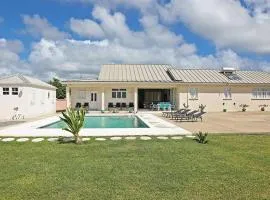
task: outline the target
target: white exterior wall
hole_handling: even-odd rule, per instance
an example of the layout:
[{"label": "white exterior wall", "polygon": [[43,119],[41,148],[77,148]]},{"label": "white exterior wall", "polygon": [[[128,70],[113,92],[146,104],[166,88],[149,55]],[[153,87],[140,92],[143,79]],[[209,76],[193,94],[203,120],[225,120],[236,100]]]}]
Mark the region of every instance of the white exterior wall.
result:
[{"label": "white exterior wall", "polygon": [[[234,112],[241,111],[242,108],[240,106],[241,104],[245,104],[249,105],[246,111],[259,111],[260,107],[258,106],[265,104],[270,106],[270,100],[258,99],[252,99],[252,90],[259,87],[249,86],[199,86],[193,85],[195,86],[182,86],[176,91],[180,92],[180,107],[182,108],[184,103],[188,104],[190,109],[198,109],[200,104],[206,105],[205,111],[210,112],[222,112],[224,108],[229,112]],[[190,99],[189,93],[188,92],[188,88],[198,88],[198,99],[194,100]],[[224,98],[224,88],[231,88],[231,92],[232,96],[230,100]],[[266,110],[270,111],[270,107],[267,107]]]},{"label": "white exterior wall", "polygon": [[[111,102],[115,105],[118,102],[123,103],[121,102],[125,102],[128,107],[129,102],[134,102],[134,89],[129,87],[121,87],[121,89],[126,89],[127,94],[126,98],[112,98],[112,89],[120,89],[120,87],[110,87],[112,88],[106,87],[98,87],[94,86],[96,87],[79,87],[73,88],[75,87],[69,87],[71,91],[70,97],[71,103],[71,107],[75,108],[76,103],[81,103],[82,106],[85,102],[89,103],[90,109],[91,110],[101,110],[102,108],[102,91],[104,91],[104,107],[106,111],[108,108],[108,103]],[[90,105],[94,103],[92,102],[91,101],[91,95],[90,97],[91,92],[97,92],[97,100],[96,105]],[[85,98],[81,98],[80,95],[80,91],[84,91],[86,95],[85,94]]]},{"label": "white exterior wall", "polygon": [[[1,86],[0,89],[0,120],[12,120],[13,117],[18,118],[19,114],[21,116],[20,119],[25,118],[30,118],[50,114],[56,113],[56,91],[54,90],[42,89],[30,87],[10,86]],[[18,87],[19,93],[23,95],[12,95],[12,87]],[[9,87],[9,95],[3,95],[3,87]],[[48,99],[48,93],[50,94]]]},{"label": "white exterior wall", "polygon": [[[170,85],[163,83],[155,84],[147,83],[149,84],[141,83],[136,84],[116,83],[94,83],[92,87],[91,84],[92,83],[79,86],[70,84],[68,86],[71,91],[70,98],[72,107],[75,107],[76,102],[80,102],[82,105],[86,102],[90,103],[90,91],[97,91],[97,103],[96,110],[102,110],[101,95],[104,90],[104,107],[107,111],[109,101],[115,105],[118,101],[119,103],[125,102],[128,106],[129,102],[135,103],[134,92],[135,88],[149,89],[153,88],[157,89],[167,89],[174,88],[173,97],[172,101],[176,101],[176,108],[183,108],[183,103],[189,104],[189,109],[198,109],[199,105],[202,104],[207,106],[205,110],[208,112],[222,112],[224,107],[229,112],[241,111],[240,105],[245,104],[249,105],[246,111],[260,111],[259,105],[265,104],[269,105],[268,106],[265,111],[270,111],[270,100],[266,100],[252,99],[252,90],[256,88],[270,88],[270,86],[246,85],[239,86],[218,85],[214,84],[210,85],[195,84],[191,85],[184,84]],[[127,89],[127,97],[119,99],[115,98],[112,98],[112,89]],[[194,100],[190,99],[188,88],[198,88],[198,99]],[[231,100],[224,100],[224,88],[231,88],[232,98]],[[86,91],[86,99],[79,98],[78,91]]]},{"label": "white exterior wall", "polygon": [[126,94],[127,94],[126,98],[112,98],[112,89],[120,89],[120,88],[112,87],[114,88],[105,88],[105,109],[109,108],[108,107],[108,103],[111,102],[115,105],[115,104],[119,102],[120,103],[126,103],[128,107],[129,103],[129,102],[133,102],[134,104],[134,88],[121,87],[121,90],[122,89],[126,89]]},{"label": "white exterior wall", "polygon": [[[73,108],[75,107],[76,103],[81,103],[82,107],[84,103],[89,103],[90,109],[95,110],[101,110],[101,94],[102,88],[100,87],[82,87],[80,88],[70,88],[71,92],[70,94],[70,98],[71,104],[69,105]],[[90,103],[91,99],[91,92],[96,92],[97,94],[97,101],[92,103],[92,104]],[[80,91],[86,92],[85,93],[85,97],[81,97],[80,95]]]}]

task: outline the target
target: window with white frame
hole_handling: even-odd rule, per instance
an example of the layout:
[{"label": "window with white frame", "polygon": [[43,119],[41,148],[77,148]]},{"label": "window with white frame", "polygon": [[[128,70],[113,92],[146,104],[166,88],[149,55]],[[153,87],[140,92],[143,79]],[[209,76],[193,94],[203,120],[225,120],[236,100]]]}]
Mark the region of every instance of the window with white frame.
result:
[{"label": "window with white frame", "polygon": [[257,88],[253,90],[252,93],[252,98],[255,99],[270,99],[270,89],[262,88]]},{"label": "window with white frame", "polygon": [[224,99],[231,99],[232,98],[231,89],[232,88],[225,88],[224,91]]},{"label": "window with white frame", "polygon": [[194,99],[194,100],[198,99],[198,89],[196,88],[189,88],[189,97],[190,99]]},{"label": "window with white frame", "polygon": [[83,99],[87,98],[86,97],[86,91],[79,91],[78,94],[78,98]]},{"label": "window with white frame", "polygon": [[9,95],[9,88],[5,87],[3,89],[3,95]]},{"label": "window with white frame", "polygon": [[12,95],[18,95],[18,88],[12,88]]},{"label": "window with white frame", "polygon": [[126,93],[126,89],[112,89],[112,98],[126,98],[127,94]]}]

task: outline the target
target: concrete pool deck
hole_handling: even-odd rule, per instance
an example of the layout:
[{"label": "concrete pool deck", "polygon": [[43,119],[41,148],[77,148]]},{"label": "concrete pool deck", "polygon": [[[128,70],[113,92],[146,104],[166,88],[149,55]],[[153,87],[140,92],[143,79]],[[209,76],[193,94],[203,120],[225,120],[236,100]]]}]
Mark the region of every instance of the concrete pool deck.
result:
[{"label": "concrete pool deck", "polygon": [[206,132],[214,134],[223,134],[221,133],[229,134],[233,134],[237,133],[242,134],[270,134],[270,112],[263,112],[259,111],[257,112],[229,112],[223,113],[225,112],[213,113],[206,113],[204,117],[202,122],[198,121],[199,122],[187,122],[183,121],[181,122],[177,122],[168,118],[161,117],[161,113],[154,114],[167,121],[187,130],[193,133],[200,131]]},{"label": "concrete pool deck", "polygon": [[[91,136],[99,137],[97,136],[125,136],[146,135],[150,136],[167,135],[191,135],[191,132],[188,131],[153,114],[149,113],[138,113],[136,115],[146,123],[150,128],[83,128],[79,134],[84,137]],[[49,117],[42,119],[23,123],[7,127],[0,130],[0,136],[3,137],[61,137],[59,136],[67,137],[71,137],[72,134],[61,129],[47,128],[40,129],[40,127],[53,123],[59,120],[59,115]],[[94,112],[86,116],[113,116],[134,115],[134,114],[120,113],[114,114],[108,113],[102,114],[99,112]]]}]

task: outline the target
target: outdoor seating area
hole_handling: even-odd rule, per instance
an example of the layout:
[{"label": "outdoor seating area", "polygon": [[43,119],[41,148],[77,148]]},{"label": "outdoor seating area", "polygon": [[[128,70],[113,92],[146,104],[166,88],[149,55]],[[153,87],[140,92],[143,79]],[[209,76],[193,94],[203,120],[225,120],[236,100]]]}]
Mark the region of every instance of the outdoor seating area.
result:
[{"label": "outdoor seating area", "polygon": [[82,103],[78,102],[77,102],[75,106],[75,110],[76,109],[84,108],[87,112],[89,109],[89,104],[90,103],[86,102],[82,105]]},{"label": "outdoor seating area", "polygon": [[133,102],[129,102],[128,106],[127,103],[123,102],[119,103],[121,102],[117,102],[116,104],[113,104],[113,102],[109,102],[108,105],[108,110],[110,111],[117,112],[121,110],[121,111],[132,110],[134,109],[134,104]]},{"label": "outdoor seating area", "polygon": [[203,119],[203,115],[207,112],[197,110],[185,109],[180,109],[176,111],[166,111],[162,112],[162,116],[166,118],[169,118],[176,121],[189,121],[194,122],[199,120],[199,118],[201,122]]},{"label": "outdoor seating area", "polygon": [[175,105],[170,103],[171,102],[153,102],[149,105],[149,109],[153,111],[170,111],[175,109]]}]

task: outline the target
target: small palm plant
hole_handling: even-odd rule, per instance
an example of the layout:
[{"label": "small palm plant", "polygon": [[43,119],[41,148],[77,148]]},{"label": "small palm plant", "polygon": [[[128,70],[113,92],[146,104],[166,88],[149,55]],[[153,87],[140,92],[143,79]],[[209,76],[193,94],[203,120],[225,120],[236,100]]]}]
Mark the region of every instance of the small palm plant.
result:
[{"label": "small palm plant", "polygon": [[199,133],[196,134],[196,138],[195,139],[198,143],[205,144],[208,142],[207,139],[207,137],[208,133],[202,133],[200,130]]},{"label": "small palm plant", "polygon": [[83,127],[85,114],[85,110],[83,109],[77,110],[70,108],[68,108],[66,112],[62,112],[63,117],[60,117],[60,119],[64,121],[66,123],[67,127],[68,128],[63,128],[63,130],[67,131],[73,134],[75,139],[75,143],[77,144],[81,144],[82,142],[82,140],[80,136],[79,137],[79,133],[82,127]]},{"label": "small palm plant", "polygon": [[206,105],[200,104],[199,107],[200,112],[204,112],[204,110],[206,107]]}]

